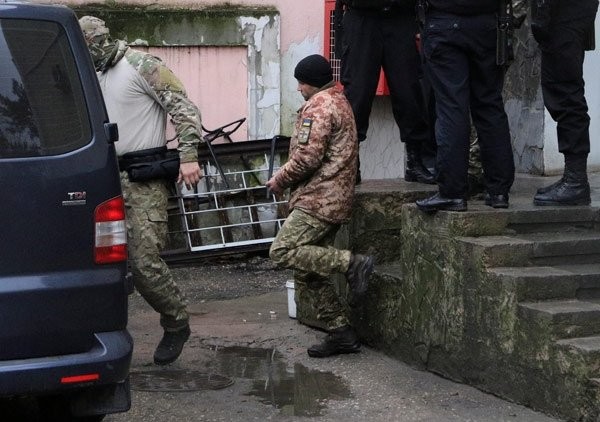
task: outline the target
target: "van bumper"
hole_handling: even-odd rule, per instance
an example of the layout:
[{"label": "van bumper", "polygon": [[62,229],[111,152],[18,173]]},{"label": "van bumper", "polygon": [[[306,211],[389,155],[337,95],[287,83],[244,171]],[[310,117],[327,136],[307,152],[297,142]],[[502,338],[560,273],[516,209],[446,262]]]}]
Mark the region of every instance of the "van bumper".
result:
[{"label": "van bumper", "polygon": [[[95,345],[88,351],[83,353],[28,359],[5,360],[0,362],[0,396],[33,395],[59,394],[71,390],[121,383],[127,379],[131,362],[133,347],[133,341],[127,329],[113,332],[95,333]],[[62,379],[72,376],[98,374],[97,380],[65,383]]]}]

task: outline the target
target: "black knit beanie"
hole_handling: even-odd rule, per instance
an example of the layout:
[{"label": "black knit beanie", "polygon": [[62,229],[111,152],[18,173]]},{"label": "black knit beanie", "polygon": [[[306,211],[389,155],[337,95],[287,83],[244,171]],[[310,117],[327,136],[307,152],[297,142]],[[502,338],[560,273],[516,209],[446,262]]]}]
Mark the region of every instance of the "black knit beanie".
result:
[{"label": "black knit beanie", "polygon": [[314,54],[306,57],[299,62],[296,67],[294,73],[294,77],[301,82],[315,87],[320,88],[327,84],[333,80],[333,75],[331,67],[326,58],[318,54]]}]

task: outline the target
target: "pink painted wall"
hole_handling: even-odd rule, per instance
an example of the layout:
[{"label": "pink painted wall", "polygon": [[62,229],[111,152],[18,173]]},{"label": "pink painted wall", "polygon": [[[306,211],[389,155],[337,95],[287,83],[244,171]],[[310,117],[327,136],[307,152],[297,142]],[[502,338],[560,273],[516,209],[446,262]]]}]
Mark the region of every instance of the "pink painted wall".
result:
[{"label": "pink painted wall", "polygon": [[[161,58],[182,81],[190,98],[200,109],[204,128],[211,130],[243,117],[247,117],[247,91],[248,87],[247,76],[247,47],[152,47],[148,51]],[[232,136],[233,141],[247,140],[247,126],[245,122]]]}]

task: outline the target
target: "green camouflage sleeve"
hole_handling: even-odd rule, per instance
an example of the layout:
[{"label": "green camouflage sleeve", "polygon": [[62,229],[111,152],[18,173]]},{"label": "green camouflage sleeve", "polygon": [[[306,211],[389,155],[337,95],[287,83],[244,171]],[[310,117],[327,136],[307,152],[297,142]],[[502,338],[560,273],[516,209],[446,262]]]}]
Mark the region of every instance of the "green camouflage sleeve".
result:
[{"label": "green camouflage sleeve", "polygon": [[182,83],[176,75],[159,59],[149,54],[144,54],[143,57],[139,57],[136,64],[132,63],[156,93],[163,107],[170,116],[175,128],[179,143],[178,149],[180,154],[181,162],[192,162],[198,159],[197,150],[198,144],[204,141],[202,137],[201,120],[200,112],[194,103],[188,98]]}]

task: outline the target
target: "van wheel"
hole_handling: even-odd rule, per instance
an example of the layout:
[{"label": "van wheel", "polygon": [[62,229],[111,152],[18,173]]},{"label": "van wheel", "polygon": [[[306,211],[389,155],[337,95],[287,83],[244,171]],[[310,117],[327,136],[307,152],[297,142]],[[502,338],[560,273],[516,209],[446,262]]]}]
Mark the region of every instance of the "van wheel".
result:
[{"label": "van wheel", "polygon": [[38,405],[39,411],[42,416],[44,421],[87,422],[101,422],[105,417],[105,415],[75,416],[72,413],[70,407],[70,402],[68,398],[61,396],[45,396],[38,398]]}]

